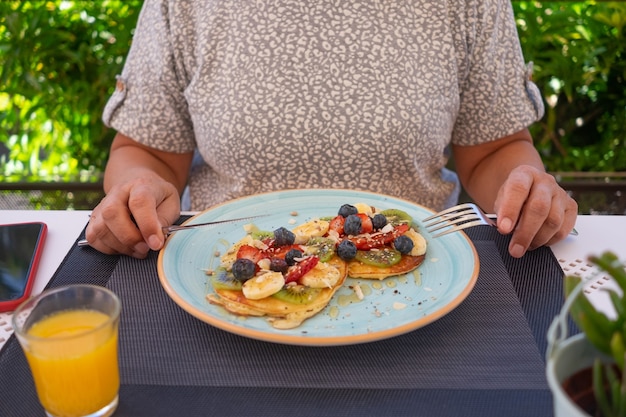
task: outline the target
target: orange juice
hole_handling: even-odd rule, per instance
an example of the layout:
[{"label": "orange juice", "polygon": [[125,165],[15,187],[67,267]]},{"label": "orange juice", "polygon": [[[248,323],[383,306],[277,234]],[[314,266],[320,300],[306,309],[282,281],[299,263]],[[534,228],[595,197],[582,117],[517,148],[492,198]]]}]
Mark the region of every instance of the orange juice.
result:
[{"label": "orange juice", "polygon": [[44,318],[32,325],[27,332],[29,342],[25,351],[33,376],[40,401],[48,412],[57,416],[82,416],[90,414],[108,405],[117,397],[119,386],[119,375],[117,361],[117,319],[112,322],[109,315],[93,310],[67,310],[58,312]]}]

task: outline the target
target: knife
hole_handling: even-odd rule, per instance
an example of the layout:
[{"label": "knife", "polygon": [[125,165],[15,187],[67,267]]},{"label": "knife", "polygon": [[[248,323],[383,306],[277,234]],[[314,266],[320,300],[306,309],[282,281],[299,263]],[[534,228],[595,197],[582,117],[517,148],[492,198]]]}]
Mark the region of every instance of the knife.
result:
[{"label": "knife", "polygon": [[[268,214],[263,215],[258,215],[239,218],[222,220],[215,221],[195,224],[185,225],[173,225],[162,227],[162,231],[166,237],[171,234],[177,231],[197,228],[210,226],[227,223],[230,223],[268,216]],[[85,239],[77,241],[77,246],[88,246],[89,242]]]}]

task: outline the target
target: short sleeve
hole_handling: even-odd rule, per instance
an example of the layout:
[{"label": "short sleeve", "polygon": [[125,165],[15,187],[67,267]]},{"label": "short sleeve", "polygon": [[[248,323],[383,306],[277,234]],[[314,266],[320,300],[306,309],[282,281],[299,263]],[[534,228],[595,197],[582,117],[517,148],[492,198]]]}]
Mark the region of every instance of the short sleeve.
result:
[{"label": "short sleeve", "polygon": [[465,33],[458,35],[457,44],[462,41],[462,48],[466,55],[466,72],[460,82],[460,106],[452,136],[452,142],[459,145],[473,145],[494,140],[518,132],[541,118],[544,112],[543,101],[539,90],[532,80],[532,65],[526,65],[523,57],[511,4],[508,0],[479,0],[471,3],[475,6],[465,9],[464,23]]},{"label": "short sleeve", "polygon": [[117,77],[115,91],[109,99],[103,112],[103,123],[145,145],[165,151],[181,153],[191,151],[196,147],[192,124],[184,94],[187,83],[183,66],[176,59],[176,54],[172,48],[170,30],[170,12],[167,0],[151,0],[145,2],[139,17],[131,48],[127,57],[122,74]]}]

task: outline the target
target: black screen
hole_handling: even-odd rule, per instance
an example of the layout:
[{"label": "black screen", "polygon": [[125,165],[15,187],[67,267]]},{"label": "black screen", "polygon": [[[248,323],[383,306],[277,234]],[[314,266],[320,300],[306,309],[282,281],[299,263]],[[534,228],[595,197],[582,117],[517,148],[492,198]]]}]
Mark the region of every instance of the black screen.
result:
[{"label": "black screen", "polygon": [[31,223],[31,224],[0,225],[0,301],[14,300],[20,298],[23,293],[26,286],[38,240],[41,234],[42,224]]}]

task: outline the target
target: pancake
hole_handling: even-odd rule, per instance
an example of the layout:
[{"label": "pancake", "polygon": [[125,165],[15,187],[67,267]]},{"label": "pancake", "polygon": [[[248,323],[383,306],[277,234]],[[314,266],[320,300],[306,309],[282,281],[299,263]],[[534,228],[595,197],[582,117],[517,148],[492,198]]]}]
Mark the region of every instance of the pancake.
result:
[{"label": "pancake", "polygon": [[[272,232],[262,231],[252,232],[230,247],[221,259],[221,265],[211,278],[213,292],[207,295],[208,302],[223,307],[231,313],[243,316],[265,317],[275,329],[291,329],[299,326],[306,320],[323,310],[348,277],[381,280],[413,271],[424,261],[427,242],[416,230],[409,215],[401,210],[391,209],[380,211],[367,205],[358,203],[354,206],[344,205],[335,217],[313,219],[299,225],[291,230],[280,228]],[[351,214],[341,213],[347,207]],[[346,244],[351,247],[346,252]]]},{"label": "pancake", "polygon": [[[319,262],[313,270],[305,274],[303,278],[318,275],[323,279],[323,275],[327,274],[338,275],[338,279],[329,286],[321,288],[313,288],[300,284],[294,284],[292,291],[297,293],[300,289],[303,293],[311,295],[306,297],[306,301],[301,301],[299,296],[289,297],[282,299],[277,294],[255,300],[247,298],[241,289],[227,289],[214,285],[213,293],[206,296],[210,303],[220,305],[232,313],[243,316],[267,317],[269,323],[276,329],[291,329],[299,326],[307,319],[314,316],[326,307],[337,291],[344,284],[347,274],[347,263],[338,257],[334,256],[326,262]],[[222,273],[230,274],[225,269]]]},{"label": "pancake", "polygon": [[366,264],[356,260],[352,260],[348,262],[348,276],[352,278],[377,279],[382,280],[389,277],[405,274],[414,270],[422,263],[425,258],[425,255],[416,256],[402,255],[400,262],[394,265],[386,267],[382,267]]}]

